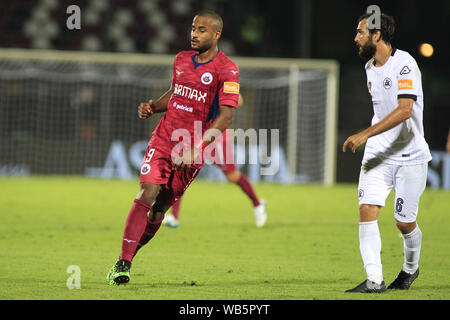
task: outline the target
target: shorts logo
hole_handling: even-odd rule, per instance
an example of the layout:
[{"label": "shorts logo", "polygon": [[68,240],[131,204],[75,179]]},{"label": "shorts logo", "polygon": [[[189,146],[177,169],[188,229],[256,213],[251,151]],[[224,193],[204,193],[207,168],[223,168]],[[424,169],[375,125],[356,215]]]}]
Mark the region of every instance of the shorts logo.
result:
[{"label": "shorts logo", "polygon": [[151,166],[147,163],[143,165],[141,169],[141,174],[144,175],[148,174],[151,170]]},{"label": "shorts logo", "polygon": [[239,94],[240,87],[239,83],[233,82],[224,82],[223,92],[226,93],[235,94]]},{"label": "shorts logo", "polygon": [[413,88],[413,80],[407,79],[402,79],[398,80],[398,89],[401,90],[412,90]]},{"label": "shorts logo", "polygon": [[385,89],[390,89],[392,86],[392,82],[390,78],[387,78],[383,80],[383,85]]},{"label": "shorts logo", "polygon": [[358,192],[358,198],[359,200],[363,198],[364,196],[364,191],[361,189],[359,189]]},{"label": "shorts logo", "polygon": [[213,79],[213,77],[211,73],[207,72],[205,73],[201,76],[201,81],[204,85],[208,85],[212,83]]}]

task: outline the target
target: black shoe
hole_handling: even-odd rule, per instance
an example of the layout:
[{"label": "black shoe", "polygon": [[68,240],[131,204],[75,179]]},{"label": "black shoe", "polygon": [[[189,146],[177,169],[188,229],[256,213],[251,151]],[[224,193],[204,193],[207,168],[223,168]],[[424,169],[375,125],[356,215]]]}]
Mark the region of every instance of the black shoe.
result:
[{"label": "black shoe", "polygon": [[131,262],[130,262],[126,260],[118,260],[112,267],[107,276],[107,283],[110,285],[117,285],[129,283],[130,277]]},{"label": "black shoe", "polygon": [[398,275],[396,279],[388,286],[388,289],[399,290],[408,290],[413,282],[418,276],[419,274],[419,270],[418,268],[414,274],[412,274],[406,273],[406,272],[402,270]]},{"label": "black shoe", "polygon": [[356,287],[352,289],[350,289],[344,292],[351,293],[381,293],[386,291],[386,287],[384,281],[380,284],[378,284],[369,280],[366,280]]}]

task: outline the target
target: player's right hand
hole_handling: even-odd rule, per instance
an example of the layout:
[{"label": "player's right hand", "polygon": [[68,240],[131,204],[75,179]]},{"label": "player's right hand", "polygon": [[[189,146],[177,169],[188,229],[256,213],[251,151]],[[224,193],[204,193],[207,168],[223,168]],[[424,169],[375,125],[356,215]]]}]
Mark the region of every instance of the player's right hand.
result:
[{"label": "player's right hand", "polygon": [[140,119],[146,119],[150,117],[154,112],[151,106],[153,103],[152,99],[151,101],[150,99],[149,102],[142,102],[138,107],[138,115]]}]

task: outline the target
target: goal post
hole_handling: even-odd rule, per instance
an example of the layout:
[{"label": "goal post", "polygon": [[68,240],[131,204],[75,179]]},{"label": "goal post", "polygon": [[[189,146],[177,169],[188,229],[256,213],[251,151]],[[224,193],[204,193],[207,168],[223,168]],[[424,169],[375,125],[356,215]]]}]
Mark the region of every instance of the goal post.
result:
[{"label": "goal post", "polygon": [[[136,108],[140,101],[157,98],[169,88],[174,55],[141,54],[18,49],[0,49],[0,175],[23,174],[81,174],[111,177],[131,178],[136,176],[145,144],[159,120],[159,116],[146,121],[138,121],[136,114]],[[237,57],[230,57],[239,67],[244,106],[236,111],[232,127],[237,129],[278,130],[276,136],[279,140],[279,173],[274,177],[262,177],[255,168],[263,165],[241,164],[241,171],[246,172],[252,180],[287,183],[320,183],[331,185],[335,182],[339,64],[333,60]],[[259,146],[234,146],[239,150],[243,149],[249,152],[261,152]]]},{"label": "goal post", "polygon": [[297,165],[298,161],[297,154],[299,140],[298,138],[298,123],[299,111],[302,107],[299,101],[299,92],[302,82],[308,81],[308,74],[304,71],[322,71],[326,72],[326,80],[325,87],[326,95],[324,128],[325,132],[324,136],[323,147],[324,156],[323,161],[323,174],[322,178],[313,182],[320,182],[328,186],[333,185],[336,181],[336,164],[337,158],[336,154],[337,132],[338,101],[339,83],[339,64],[336,60],[314,59],[265,58],[261,58],[237,57],[232,60],[241,68],[251,68],[258,69],[262,68],[284,70],[288,70],[289,76],[288,129],[287,155],[289,170],[293,178],[298,172]]}]

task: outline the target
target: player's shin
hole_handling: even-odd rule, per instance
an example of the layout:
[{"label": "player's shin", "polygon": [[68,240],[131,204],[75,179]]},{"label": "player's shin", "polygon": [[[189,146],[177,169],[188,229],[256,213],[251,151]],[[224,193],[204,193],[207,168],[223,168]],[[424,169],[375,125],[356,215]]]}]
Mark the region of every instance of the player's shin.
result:
[{"label": "player's shin", "polygon": [[422,237],[422,233],[418,225],[411,233],[407,234],[403,234],[404,254],[404,261],[403,270],[409,274],[414,274],[419,267],[419,263],[421,247]]},{"label": "player's shin", "polygon": [[252,202],[254,207],[258,206],[260,203],[255,191],[247,176],[246,175],[241,173],[239,178],[236,183],[247,195],[251,200]]},{"label": "player's shin", "polygon": [[147,214],[149,210],[152,210],[152,206],[145,202],[137,199],[135,199],[132,207],[129,213],[127,218],[123,237],[122,246],[122,250],[120,258],[122,260],[126,260],[131,262],[135,254],[137,246],[145,231],[147,224],[148,218]]},{"label": "player's shin", "polygon": [[381,284],[383,280],[381,258],[381,239],[379,230],[377,220],[373,221],[367,222],[359,222],[359,233],[360,249],[361,255],[364,265],[365,270],[367,275],[367,279],[376,283]]}]

